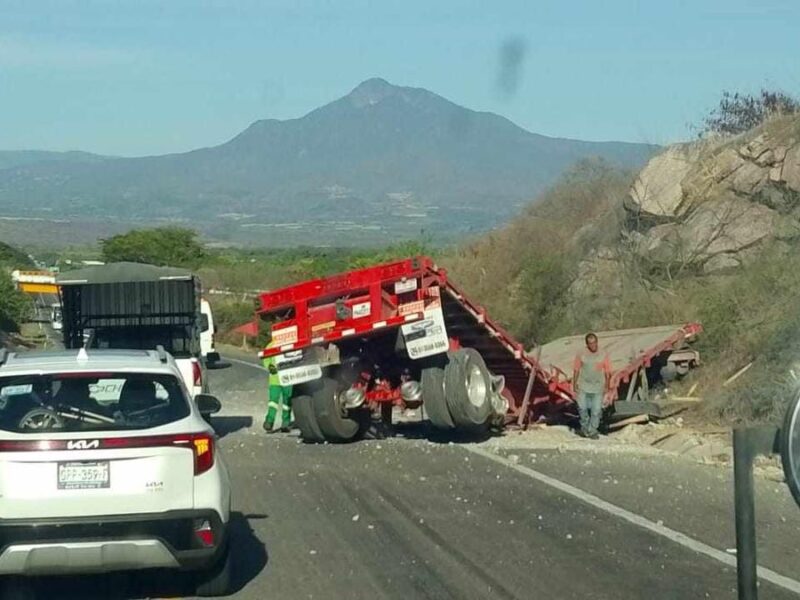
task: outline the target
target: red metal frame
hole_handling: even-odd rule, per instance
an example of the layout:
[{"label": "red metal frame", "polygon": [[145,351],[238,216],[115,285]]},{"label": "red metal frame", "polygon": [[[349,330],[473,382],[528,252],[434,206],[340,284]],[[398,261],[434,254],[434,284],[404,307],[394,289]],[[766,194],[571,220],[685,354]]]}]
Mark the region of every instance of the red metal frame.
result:
[{"label": "red metal frame", "polygon": [[[261,351],[260,356],[265,357],[318,344],[334,343],[348,337],[365,337],[421,319],[426,308],[441,305],[448,320],[448,308],[470,341],[464,345],[475,346],[482,354],[493,373],[504,375],[510,400],[509,417],[519,417],[522,411],[526,420],[573,403],[573,391],[568,376],[555,367],[546,368],[525,352],[524,346],[488,315],[486,309],[470,300],[462,290],[448,279],[447,270],[438,267],[430,257],[420,256],[312,280],[258,295],[256,317],[267,320],[275,319],[272,325],[272,338],[275,344]],[[681,339],[693,336],[703,330],[699,324],[692,322],[612,375],[613,389],[626,382],[641,366],[649,366],[653,358],[672,347]],[[391,390],[384,387],[369,392],[368,401],[375,403],[399,403],[399,390]],[[451,350],[466,341],[451,330],[451,322],[446,322],[451,335]],[[396,285],[408,284],[408,291],[397,291]],[[526,393],[530,394],[528,403],[523,402]]]},{"label": "red metal frame", "polygon": [[[426,257],[417,257],[367,268],[325,278],[312,280],[278,290],[259,294],[256,314],[263,319],[278,316],[283,312],[289,315],[272,325],[272,337],[276,344],[262,351],[261,356],[270,356],[316,344],[336,342],[346,337],[370,335],[386,328],[393,328],[423,318],[424,309],[438,301],[438,292],[424,276],[430,270],[435,267],[431,259]],[[393,285],[416,281],[413,291],[397,293]],[[337,314],[337,301],[341,310],[347,311],[347,316]]]}]

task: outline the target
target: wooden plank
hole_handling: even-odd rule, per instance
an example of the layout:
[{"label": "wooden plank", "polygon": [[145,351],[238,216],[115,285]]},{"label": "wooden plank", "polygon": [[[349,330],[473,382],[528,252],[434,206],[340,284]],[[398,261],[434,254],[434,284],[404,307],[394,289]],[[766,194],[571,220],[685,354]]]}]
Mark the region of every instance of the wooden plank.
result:
[{"label": "wooden plank", "polygon": [[630,380],[628,390],[627,389],[626,401],[631,401],[632,399],[635,388],[638,381],[638,371],[636,371]]},{"label": "wooden plank", "polygon": [[647,375],[646,369],[643,365],[638,372],[638,376],[641,380],[641,384],[637,391],[638,401],[645,402],[649,402],[649,381]]},{"label": "wooden plank", "polygon": [[723,387],[726,387],[735,381],[745,373],[752,367],[754,363],[750,362],[744,367],[738,371],[730,377],[723,383]]},{"label": "wooden plank", "polygon": [[635,424],[643,424],[649,422],[649,417],[646,413],[641,415],[635,415],[631,417],[615,422],[609,425],[609,429],[612,430],[618,429],[628,425]]}]

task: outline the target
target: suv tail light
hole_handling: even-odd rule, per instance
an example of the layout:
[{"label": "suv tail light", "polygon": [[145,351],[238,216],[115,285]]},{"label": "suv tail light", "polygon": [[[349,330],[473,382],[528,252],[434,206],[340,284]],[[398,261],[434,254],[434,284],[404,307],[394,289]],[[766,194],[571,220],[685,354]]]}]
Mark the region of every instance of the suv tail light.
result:
[{"label": "suv tail light", "polygon": [[[121,449],[159,447],[179,447],[192,450],[194,458],[194,474],[199,475],[211,469],[214,464],[214,436],[207,433],[197,433],[195,434],[186,434],[155,436],[143,436],[104,438],[96,438],[97,445],[91,449]],[[23,452],[69,450],[82,450],[87,448],[74,446],[75,440],[0,440],[0,452]]]},{"label": "suv tail light", "polygon": [[196,387],[202,387],[202,373],[199,362],[196,360],[192,360],[193,378],[193,385]]},{"label": "suv tail light", "polygon": [[195,461],[195,475],[201,474],[209,470],[214,465],[214,440],[212,436],[204,434],[195,436],[192,439]]}]

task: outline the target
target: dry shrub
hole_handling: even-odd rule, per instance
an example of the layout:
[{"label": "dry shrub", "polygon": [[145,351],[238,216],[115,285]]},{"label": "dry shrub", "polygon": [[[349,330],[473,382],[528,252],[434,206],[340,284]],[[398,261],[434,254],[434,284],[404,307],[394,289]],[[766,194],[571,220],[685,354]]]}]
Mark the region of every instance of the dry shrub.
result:
[{"label": "dry shrub", "polygon": [[630,183],[631,175],[617,170],[602,161],[585,161],[575,166],[562,179],[507,226],[444,256],[443,261],[456,281],[490,310],[491,314],[527,343],[548,339],[556,331],[563,330],[567,291],[576,274],[579,261],[587,249],[606,243],[619,235],[619,207]]}]

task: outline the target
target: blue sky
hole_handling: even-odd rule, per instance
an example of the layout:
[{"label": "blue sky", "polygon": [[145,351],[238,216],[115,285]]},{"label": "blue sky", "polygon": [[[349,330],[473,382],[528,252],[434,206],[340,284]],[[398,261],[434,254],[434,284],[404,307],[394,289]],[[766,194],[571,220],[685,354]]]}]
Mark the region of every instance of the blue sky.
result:
[{"label": "blue sky", "polygon": [[182,151],[222,143],[259,118],[295,118],[346,93],[363,80],[377,75],[397,84],[425,87],[469,108],[498,112],[529,130],[548,135],[584,139],[665,143],[691,137],[690,124],[698,122],[724,89],[754,91],[766,85],[800,95],[800,1],[595,1],[349,0],[163,0],[0,0],[0,149],[79,149],[116,155],[140,155]]}]

